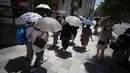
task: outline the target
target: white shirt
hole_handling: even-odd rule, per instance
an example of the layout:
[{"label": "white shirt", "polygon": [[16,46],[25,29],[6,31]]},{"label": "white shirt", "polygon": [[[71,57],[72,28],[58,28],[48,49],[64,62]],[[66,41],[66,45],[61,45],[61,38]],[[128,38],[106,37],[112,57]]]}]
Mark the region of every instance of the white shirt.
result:
[{"label": "white shirt", "polygon": [[[28,38],[28,41],[33,43],[35,40],[37,36],[41,36],[42,32],[38,30],[34,29],[34,27],[28,27],[26,31],[26,34]],[[40,48],[34,45],[32,45],[32,47],[33,51],[37,53],[38,52],[40,52],[44,50],[45,49],[40,49]],[[48,34],[47,33],[43,33],[42,37],[40,38],[44,39],[47,43],[48,39]]]}]

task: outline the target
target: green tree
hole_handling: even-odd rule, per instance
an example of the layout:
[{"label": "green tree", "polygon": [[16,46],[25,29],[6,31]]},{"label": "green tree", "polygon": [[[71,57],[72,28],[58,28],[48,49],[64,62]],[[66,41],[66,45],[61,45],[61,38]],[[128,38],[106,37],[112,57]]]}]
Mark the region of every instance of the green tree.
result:
[{"label": "green tree", "polygon": [[130,3],[129,5],[130,1],[130,0],[105,0],[104,3],[103,1],[99,7],[101,10],[101,14],[104,16],[109,16],[113,18],[115,20],[119,20],[124,19],[125,20],[130,18]]}]

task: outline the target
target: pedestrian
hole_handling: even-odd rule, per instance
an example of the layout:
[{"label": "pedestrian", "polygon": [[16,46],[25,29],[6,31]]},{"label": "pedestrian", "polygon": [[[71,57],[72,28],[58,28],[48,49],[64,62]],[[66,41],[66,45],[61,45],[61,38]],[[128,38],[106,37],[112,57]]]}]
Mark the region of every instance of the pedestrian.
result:
[{"label": "pedestrian", "polygon": [[112,56],[112,61],[111,66],[112,64],[111,68],[114,69],[118,66],[116,65],[124,65],[126,63],[127,65],[130,54],[130,48],[129,50],[130,46],[129,44],[130,42],[130,28],[128,28],[124,33],[124,34],[118,36],[117,40],[116,41],[115,43],[114,41],[115,44],[112,43],[110,47],[114,50]]},{"label": "pedestrian", "polygon": [[[61,31],[57,31],[59,32],[54,32],[53,35],[53,43],[52,47],[55,47],[58,42],[58,36],[60,35]],[[61,25],[62,27],[64,25],[65,21],[64,22],[65,18],[64,16],[62,17],[63,16],[58,16],[57,14],[56,19]]]},{"label": "pedestrian", "polygon": [[51,10],[46,8],[47,9],[43,8],[35,8],[34,12],[38,13],[39,14],[43,17],[51,17],[52,13],[52,11]]},{"label": "pedestrian", "polygon": [[69,24],[70,23],[65,22],[67,23],[62,27],[61,34],[60,38],[62,42],[62,44],[63,50],[62,48],[63,52],[65,52],[69,45],[69,42],[71,38],[72,28]]},{"label": "pedestrian", "polygon": [[87,26],[82,29],[81,39],[80,40],[83,48],[85,49],[88,44],[90,36],[92,41],[93,41],[92,36],[92,32],[90,26],[92,25],[85,25]]},{"label": "pedestrian", "polygon": [[94,27],[94,33],[97,34],[98,33],[98,29],[100,21],[100,18],[95,18],[96,23]]},{"label": "pedestrian", "polygon": [[72,27],[72,32],[71,39],[72,37],[72,42],[73,44],[76,37],[77,33],[77,31],[79,27],[73,26]]},{"label": "pedestrian", "polygon": [[[56,47],[56,45],[58,42],[58,34],[61,32],[54,32],[53,35],[53,43],[52,47]],[[57,15],[56,18],[56,20],[60,23],[61,23],[61,19],[60,21],[61,17]]]},{"label": "pedestrian", "polygon": [[26,57],[28,58],[28,63],[29,61],[31,65],[31,63],[33,58],[33,53],[37,54],[36,55],[36,59],[34,64],[31,69],[31,72],[33,72],[37,70],[43,62],[43,58],[44,50],[46,49],[40,48],[34,45],[34,43],[37,37],[42,37],[40,38],[44,39],[45,43],[43,43],[43,47],[45,45],[48,40],[48,35],[49,37],[48,32],[44,32],[37,28],[33,26],[34,27],[28,27],[26,31],[26,34],[28,38],[27,47],[27,53]]},{"label": "pedestrian", "polygon": [[108,42],[109,44],[109,40],[111,37],[112,31],[112,27],[108,25],[109,26],[106,26],[101,30],[99,39],[96,47],[97,47],[97,52],[96,56],[100,59],[102,59],[104,56],[104,52],[107,47]]}]

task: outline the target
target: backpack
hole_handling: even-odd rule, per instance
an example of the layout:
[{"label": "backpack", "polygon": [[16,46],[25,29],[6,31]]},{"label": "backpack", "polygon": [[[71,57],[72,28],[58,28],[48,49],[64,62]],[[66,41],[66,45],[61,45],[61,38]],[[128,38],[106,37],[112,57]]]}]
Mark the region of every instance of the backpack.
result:
[{"label": "backpack", "polygon": [[129,37],[124,34],[120,35],[119,35],[117,40],[115,41],[117,42],[113,42],[110,46],[110,48],[115,49],[121,49],[126,50],[130,47],[129,42],[130,44],[130,37]]},{"label": "backpack", "polygon": [[22,26],[21,28],[17,30],[16,36],[17,44],[24,45],[28,40],[28,38],[26,36],[26,29],[31,26]]}]

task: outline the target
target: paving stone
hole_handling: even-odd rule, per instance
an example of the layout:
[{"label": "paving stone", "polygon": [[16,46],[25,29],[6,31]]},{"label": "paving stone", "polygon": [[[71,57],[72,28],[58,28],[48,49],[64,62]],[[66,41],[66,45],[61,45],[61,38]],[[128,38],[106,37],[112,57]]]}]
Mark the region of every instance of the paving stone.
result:
[{"label": "paving stone", "polygon": [[8,63],[9,59],[7,59],[1,62],[0,63],[0,69],[3,69],[6,65]]},{"label": "paving stone", "polygon": [[80,64],[81,64],[81,60],[79,59],[74,59],[72,65],[72,66],[76,66],[75,67],[79,68]]},{"label": "paving stone", "polygon": [[0,62],[4,61],[4,60],[8,59],[8,58],[2,55],[0,55]]},{"label": "paving stone", "polygon": [[17,51],[11,52],[16,55],[22,52],[20,51],[22,50],[15,50]]},{"label": "paving stone", "polygon": [[55,56],[55,55],[54,51],[50,51],[46,53],[45,54],[45,55],[50,57]]},{"label": "paving stone", "polygon": [[62,67],[68,70],[69,70],[72,64],[72,60],[65,60],[63,63]]},{"label": "paving stone", "polygon": [[62,62],[57,60],[50,69],[56,72],[58,72],[58,71],[61,67],[63,63]]},{"label": "paving stone", "polygon": [[60,73],[68,73],[68,70],[63,68],[59,68],[61,69],[57,72]]},{"label": "paving stone", "polygon": [[48,70],[47,73],[58,73],[52,70]]},{"label": "paving stone", "polygon": [[17,55],[12,53],[10,53],[4,56],[7,58],[13,59],[21,56],[24,56],[24,53],[23,52],[18,54]]},{"label": "paving stone", "polygon": [[55,61],[59,58],[57,57],[53,56],[49,59],[47,60],[51,63],[55,63]]},{"label": "paving stone", "polygon": [[79,72],[77,73],[86,73],[85,70],[79,70]]},{"label": "paving stone", "polygon": [[42,63],[44,64],[40,65],[48,70],[50,69],[50,67],[54,64],[52,63],[51,63],[47,61],[48,62]]},{"label": "paving stone", "polygon": [[66,59],[58,58],[57,60],[64,62],[65,60]]},{"label": "paving stone", "polygon": [[27,46],[26,48],[26,45],[18,45],[13,47],[16,49],[19,50],[26,50]]},{"label": "paving stone", "polygon": [[16,55],[19,57],[20,56],[26,56],[26,52],[22,52]]},{"label": "paving stone", "polygon": [[82,70],[86,69],[85,68],[85,67],[82,63],[80,66],[81,71]]},{"label": "paving stone", "polygon": [[68,73],[78,73],[79,72],[79,68],[75,67],[76,66],[71,66],[71,67]]},{"label": "paving stone", "polygon": [[7,50],[0,53],[2,56],[3,54],[3,56],[13,52],[17,50],[14,48]]},{"label": "paving stone", "polygon": [[0,68],[0,73],[7,73],[5,70],[1,69]]}]

